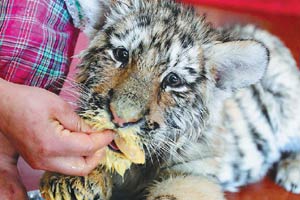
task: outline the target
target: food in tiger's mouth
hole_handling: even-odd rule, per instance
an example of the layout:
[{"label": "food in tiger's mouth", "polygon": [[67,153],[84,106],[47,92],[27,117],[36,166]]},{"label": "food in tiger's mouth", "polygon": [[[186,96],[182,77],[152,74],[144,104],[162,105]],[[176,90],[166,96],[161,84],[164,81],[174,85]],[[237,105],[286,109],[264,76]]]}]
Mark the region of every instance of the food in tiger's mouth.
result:
[{"label": "food in tiger's mouth", "polygon": [[119,128],[115,130],[116,134],[115,138],[108,146],[106,150],[106,155],[101,164],[105,165],[108,170],[115,171],[123,177],[127,169],[129,169],[132,163],[137,164],[145,164],[145,153],[139,138],[137,134],[136,134],[139,129],[135,127],[128,127],[126,128]]},{"label": "food in tiger's mouth", "polygon": [[106,157],[99,163],[103,165],[108,169],[106,170],[115,171],[123,177],[127,169],[129,169],[132,163],[137,164],[145,164],[145,154],[142,143],[138,134],[139,130],[140,130],[138,126],[129,126],[121,128],[116,128],[114,124],[110,121],[109,116],[105,111],[101,111],[97,116],[93,116],[92,113],[87,112],[80,115],[86,119],[86,123],[93,127],[96,131],[102,131],[108,129],[115,131],[116,135],[114,140],[107,146],[106,151]]},{"label": "food in tiger's mouth", "polygon": [[118,133],[114,141],[122,153],[130,160],[134,163],[137,164],[144,164],[145,162],[145,153],[142,146],[139,136],[136,133],[138,132],[139,128],[133,127],[130,127],[126,128],[122,128],[118,129]]}]

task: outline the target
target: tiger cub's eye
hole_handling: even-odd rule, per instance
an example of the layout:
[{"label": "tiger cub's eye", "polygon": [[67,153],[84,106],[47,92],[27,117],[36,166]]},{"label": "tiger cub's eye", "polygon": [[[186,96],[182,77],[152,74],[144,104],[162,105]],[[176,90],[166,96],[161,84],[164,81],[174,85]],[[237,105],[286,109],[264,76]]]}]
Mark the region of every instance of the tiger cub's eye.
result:
[{"label": "tiger cub's eye", "polygon": [[175,73],[171,73],[167,75],[164,80],[163,83],[162,87],[165,88],[166,88],[166,86],[174,87],[178,87],[182,85],[183,83],[182,79],[176,74]]},{"label": "tiger cub's eye", "polygon": [[125,48],[121,47],[119,48],[113,49],[113,54],[115,59],[120,62],[124,65],[125,63],[126,65],[129,59],[129,53]]}]

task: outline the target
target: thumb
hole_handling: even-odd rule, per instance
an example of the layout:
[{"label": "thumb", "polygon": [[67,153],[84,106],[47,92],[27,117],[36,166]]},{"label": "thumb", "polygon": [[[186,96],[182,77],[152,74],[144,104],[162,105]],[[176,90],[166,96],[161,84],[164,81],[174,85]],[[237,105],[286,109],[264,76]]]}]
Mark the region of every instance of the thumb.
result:
[{"label": "thumb", "polygon": [[62,109],[58,109],[56,116],[57,120],[61,123],[64,128],[69,130],[72,132],[79,132],[90,133],[95,132],[89,125],[85,123],[83,119],[78,116],[73,109],[72,106],[65,102],[63,102]]}]

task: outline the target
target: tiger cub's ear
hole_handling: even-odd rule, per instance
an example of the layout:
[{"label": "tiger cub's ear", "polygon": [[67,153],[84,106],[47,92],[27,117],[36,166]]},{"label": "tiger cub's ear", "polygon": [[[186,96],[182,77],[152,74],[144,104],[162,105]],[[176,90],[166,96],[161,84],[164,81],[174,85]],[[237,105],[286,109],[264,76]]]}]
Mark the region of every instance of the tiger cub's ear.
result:
[{"label": "tiger cub's ear", "polygon": [[134,0],[111,0],[112,4],[121,4],[132,5],[133,1]]},{"label": "tiger cub's ear", "polygon": [[216,82],[217,87],[221,89],[227,89],[231,90],[248,86],[257,82],[262,78],[266,71],[268,65],[269,59],[269,52],[267,48],[262,44],[258,42],[250,40],[245,40],[243,41],[236,41],[221,43],[216,44],[210,47],[209,54],[209,61],[211,62],[213,74]]}]

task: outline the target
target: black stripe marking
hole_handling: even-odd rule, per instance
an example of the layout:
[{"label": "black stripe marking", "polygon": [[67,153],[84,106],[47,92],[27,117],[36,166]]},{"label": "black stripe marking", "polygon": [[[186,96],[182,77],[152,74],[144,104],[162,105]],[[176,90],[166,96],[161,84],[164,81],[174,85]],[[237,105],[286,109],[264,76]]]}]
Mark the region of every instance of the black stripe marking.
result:
[{"label": "black stripe marking", "polygon": [[275,128],[273,126],[272,121],[268,112],[267,108],[262,99],[262,95],[256,87],[255,85],[254,85],[250,87],[254,98],[258,104],[258,105],[261,109],[262,113],[264,116],[267,122],[271,128],[274,134],[275,132]]},{"label": "black stripe marking", "polygon": [[269,154],[270,150],[268,143],[268,141],[264,138],[262,136],[257,130],[254,125],[253,123],[249,122],[248,124],[252,137],[253,140],[256,146],[258,151],[261,152],[264,158],[267,158],[268,154]]},{"label": "black stripe marking", "polygon": [[[256,146],[257,151],[260,152],[263,158],[263,161],[262,166],[265,166],[268,162],[268,156],[270,152],[270,147],[268,142],[266,138],[263,137],[263,134],[260,133],[256,127],[255,123],[249,120],[247,113],[245,113],[245,109],[248,109],[244,107],[239,100],[237,100],[241,113],[242,114],[244,119],[247,124],[248,128],[250,132],[250,136],[252,139],[252,140]],[[252,86],[253,88],[255,87],[253,86]]]}]

